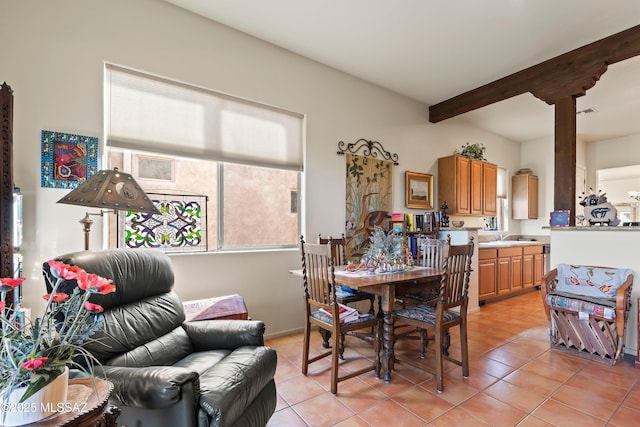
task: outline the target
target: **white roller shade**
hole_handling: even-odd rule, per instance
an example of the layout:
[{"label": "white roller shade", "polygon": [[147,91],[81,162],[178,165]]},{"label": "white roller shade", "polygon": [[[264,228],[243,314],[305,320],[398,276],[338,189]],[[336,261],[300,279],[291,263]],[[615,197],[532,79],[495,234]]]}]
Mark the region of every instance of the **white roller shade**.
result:
[{"label": "white roller shade", "polygon": [[107,145],[131,149],[261,166],[295,170],[302,170],[303,115],[298,114],[204,89],[110,65],[106,65]]}]

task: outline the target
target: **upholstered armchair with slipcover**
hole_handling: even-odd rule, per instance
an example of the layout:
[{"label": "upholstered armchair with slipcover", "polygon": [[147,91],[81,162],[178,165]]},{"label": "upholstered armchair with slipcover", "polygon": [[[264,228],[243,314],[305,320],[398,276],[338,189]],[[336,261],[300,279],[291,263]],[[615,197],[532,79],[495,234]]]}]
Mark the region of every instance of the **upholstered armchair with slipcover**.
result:
[{"label": "upholstered armchair with slipcover", "polygon": [[540,283],[544,309],[550,322],[550,342],[553,349],[612,365],[623,357],[625,344],[628,317],[631,307],[631,295],[634,275],[630,269],[580,265],[559,264],[556,268],[547,273]]},{"label": "upholstered armchair with slipcover", "polygon": [[[104,327],[86,347],[102,365],[96,372],[115,384],[110,400],[122,410],[118,423],[132,427],[151,426],[264,426],[275,410],[276,396],[274,377],[277,359],[275,350],[264,346],[263,336],[265,325],[262,321],[240,320],[210,320],[186,322],[182,303],[173,291],[174,275],[169,256],[157,251],[112,249],[100,251],[84,251],[59,256],[57,260],[113,280],[117,291],[107,295],[93,295],[90,301],[104,307]],[[55,282],[46,263],[44,273],[49,292]]]}]

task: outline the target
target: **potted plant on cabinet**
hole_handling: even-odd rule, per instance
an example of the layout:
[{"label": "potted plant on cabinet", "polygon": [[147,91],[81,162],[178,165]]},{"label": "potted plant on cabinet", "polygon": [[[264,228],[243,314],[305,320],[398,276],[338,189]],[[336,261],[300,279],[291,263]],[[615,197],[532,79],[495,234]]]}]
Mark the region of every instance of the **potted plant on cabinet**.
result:
[{"label": "potted plant on cabinet", "polygon": [[478,143],[471,144],[468,142],[460,148],[455,150],[454,154],[458,154],[467,157],[471,159],[476,159],[486,161],[486,159],[484,156],[486,148],[483,144],[476,144]]}]

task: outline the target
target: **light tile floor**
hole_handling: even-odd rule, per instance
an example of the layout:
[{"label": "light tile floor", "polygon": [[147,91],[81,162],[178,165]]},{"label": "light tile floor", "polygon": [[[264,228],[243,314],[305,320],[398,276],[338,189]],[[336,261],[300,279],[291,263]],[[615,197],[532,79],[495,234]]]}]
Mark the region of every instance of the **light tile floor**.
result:
[{"label": "light tile floor", "polygon": [[[376,378],[372,372],[339,383],[337,396],[332,395],[329,390],[330,375],[328,358],[310,365],[309,376],[301,375],[302,333],[270,340],[266,343],[278,351],[276,379],[278,398],[276,412],[268,423],[268,427],[323,426],[527,426],[640,426],[640,369],[634,369],[634,357],[626,355],[624,360],[613,367],[551,350],[547,334],[548,322],[544,313],[539,290],[524,295],[483,306],[480,311],[469,315],[470,377],[463,380],[460,366],[448,363],[443,393],[437,394],[433,376],[421,369],[397,362],[390,384]],[[345,355],[340,370],[354,370],[373,360],[372,347],[354,337],[347,337]],[[417,341],[402,340],[396,344],[396,353],[417,359]],[[456,327],[452,336],[451,353],[456,356],[460,353]],[[322,350],[319,334],[312,333],[312,353]],[[433,365],[433,343],[429,343],[430,350],[422,363]]]}]

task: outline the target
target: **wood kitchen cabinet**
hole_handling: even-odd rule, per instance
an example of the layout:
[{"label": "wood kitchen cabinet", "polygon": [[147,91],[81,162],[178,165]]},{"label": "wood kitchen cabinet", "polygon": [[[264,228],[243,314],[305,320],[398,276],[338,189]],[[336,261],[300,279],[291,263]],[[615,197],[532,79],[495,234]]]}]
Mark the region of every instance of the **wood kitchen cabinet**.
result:
[{"label": "wood kitchen cabinet", "polygon": [[544,276],[544,258],[542,252],[542,247],[540,247],[540,253],[534,254],[534,286],[539,286],[543,276]]},{"label": "wood kitchen cabinet", "polygon": [[522,280],[523,288],[533,287],[534,281],[534,258],[533,254],[524,253],[522,259],[523,276]]},{"label": "wood kitchen cabinet", "polygon": [[438,198],[440,207],[446,201],[449,208],[449,213],[455,215],[470,215],[471,211],[470,198],[471,184],[470,166],[471,160],[463,156],[454,155],[438,159]]},{"label": "wood kitchen cabinet", "polygon": [[479,296],[480,301],[496,297],[497,293],[496,285],[497,273],[497,249],[489,248],[484,249],[479,249],[478,254],[478,264]]},{"label": "wood kitchen cabinet", "polygon": [[488,162],[472,159],[458,155],[453,155],[438,159],[438,199],[440,207],[446,201],[449,208],[448,213],[454,215],[474,215],[479,216],[496,214],[497,201],[496,197],[497,191],[497,166]]},{"label": "wood kitchen cabinet", "polygon": [[518,252],[521,254],[511,257],[511,271],[510,269],[511,277],[511,292],[516,292],[523,289],[522,273],[523,271],[523,259],[520,251]]},{"label": "wood kitchen cabinet", "polygon": [[483,215],[495,216],[497,213],[497,183],[498,169],[497,165],[485,162],[483,162],[483,189],[482,187],[483,195],[482,197],[483,201],[483,207],[482,211]]},{"label": "wood kitchen cabinet", "polygon": [[521,174],[512,177],[512,215],[513,219],[538,219],[538,177],[530,174]]},{"label": "wood kitchen cabinet", "polygon": [[508,246],[495,248],[479,248],[478,254],[479,286],[479,302],[485,302],[500,299],[532,290],[538,285],[543,275],[543,264],[542,245],[520,245],[516,243]]},{"label": "wood kitchen cabinet", "polygon": [[497,258],[497,295],[503,295],[511,293],[510,266],[510,257]]},{"label": "wood kitchen cabinet", "polygon": [[483,162],[479,160],[470,160],[470,190],[469,194],[470,202],[470,215],[482,215],[483,211]]},{"label": "wood kitchen cabinet", "polygon": [[498,259],[497,257],[498,273],[497,281],[498,287],[498,295],[505,295],[522,289],[522,246],[513,246],[513,247],[498,248]]},{"label": "wood kitchen cabinet", "polygon": [[523,247],[523,259],[522,263],[523,273],[523,288],[531,288],[538,285],[542,277],[543,272],[543,268],[542,245],[535,245],[533,246],[527,246]]}]

